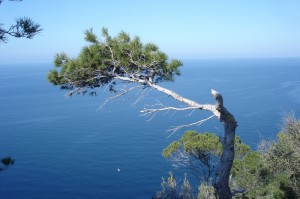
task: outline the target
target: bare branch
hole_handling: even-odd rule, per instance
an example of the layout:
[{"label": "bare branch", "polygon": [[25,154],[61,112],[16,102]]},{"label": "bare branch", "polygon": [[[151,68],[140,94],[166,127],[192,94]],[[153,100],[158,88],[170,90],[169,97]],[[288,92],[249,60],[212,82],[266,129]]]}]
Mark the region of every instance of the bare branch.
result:
[{"label": "bare branch", "polygon": [[141,95],[135,100],[136,101],[132,104],[135,105],[140,101],[146,97],[152,90],[153,89],[148,89],[150,91],[146,92],[147,91],[147,88],[146,88],[142,90],[144,91],[140,94],[139,93],[136,95]]},{"label": "bare branch", "polygon": [[78,87],[70,91],[65,94],[65,97],[71,97],[72,95],[82,93],[85,89],[86,91],[86,88]]},{"label": "bare branch", "polygon": [[204,176],[207,180],[210,178],[212,170],[214,169],[214,165],[211,166],[208,162],[207,164],[202,162],[200,163],[199,159],[194,156],[184,152],[182,150],[178,150],[173,154],[171,155],[169,159],[172,164],[172,166],[176,168],[180,168],[180,167],[189,169],[192,173],[194,175],[199,178],[203,178]]},{"label": "bare branch", "polygon": [[122,96],[134,90],[135,89],[143,87],[140,85],[132,87],[131,87],[128,89],[127,89],[122,92],[111,97],[106,98],[104,102],[102,104],[97,110],[99,110],[103,108],[108,102],[112,100]]},{"label": "bare branch", "polygon": [[164,93],[174,98],[174,99],[187,105],[190,107],[196,107],[201,110],[204,110],[212,112],[215,116],[219,118],[220,116],[220,112],[217,110],[216,109],[215,105],[207,104],[200,104],[196,102],[189,99],[183,97],[173,91],[170,90],[162,87],[154,83],[150,82],[146,82],[148,85],[154,88],[159,91]]},{"label": "bare branch", "polygon": [[146,109],[139,111],[145,115],[155,113],[161,111],[175,110],[176,111],[183,111],[193,109],[198,109],[198,107],[186,107],[182,108],[172,107],[167,107],[163,106],[163,108],[151,109]]},{"label": "bare branch", "polygon": [[98,80],[102,78],[107,78],[107,76],[99,75],[95,75],[97,76],[94,76],[90,78],[84,80],[80,80],[74,81],[69,78],[66,76],[64,76],[64,79],[70,84],[77,85],[82,83],[86,83],[93,80]]},{"label": "bare branch", "polygon": [[216,115],[212,115],[206,118],[193,123],[182,125],[174,127],[176,128],[170,129],[167,131],[172,131],[171,135],[167,136],[169,137],[173,135],[174,133],[180,129],[196,125],[198,126],[202,124],[215,116]]},{"label": "bare branch", "polygon": [[[146,84],[147,82],[147,80],[139,79],[133,77],[129,77],[117,76],[117,75],[113,78],[117,79],[129,82],[134,82],[142,84]],[[125,73],[127,72],[125,71],[124,71]]]},{"label": "bare branch", "polygon": [[238,194],[246,194],[247,192],[247,190],[245,189],[233,189],[232,194],[234,196],[236,196]]}]

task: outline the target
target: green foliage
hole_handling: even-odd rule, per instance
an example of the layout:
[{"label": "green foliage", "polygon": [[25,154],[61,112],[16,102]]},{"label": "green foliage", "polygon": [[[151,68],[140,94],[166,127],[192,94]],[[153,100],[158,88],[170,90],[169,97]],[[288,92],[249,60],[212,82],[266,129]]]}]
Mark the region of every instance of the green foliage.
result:
[{"label": "green foliage", "polygon": [[192,131],[188,131],[182,136],[181,140],[183,143],[185,152],[195,152],[195,151],[199,154],[207,153],[212,155],[216,155],[221,153],[221,147],[222,149],[221,143],[220,143],[218,138],[215,134],[211,133],[197,134],[196,132]]},{"label": "green foliage", "polygon": [[85,40],[92,43],[97,43],[98,40],[96,35],[93,33],[93,29],[92,28],[90,29],[85,31]]},{"label": "green foliage", "polygon": [[[31,39],[37,34],[41,32],[42,30],[40,25],[36,23],[31,19],[27,17],[17,18],[15,24],[11,25],[8,29],[4,29],[2,26],[4,25],[1,23],[0,24],[0,43],[3,42],[5,42],[5,44],[8,40],[8,36],[12,36],[18,38],[22,37],[26,38]],[[12,1],[23,1],[21,0],[9,0]],[[0,6],[3,1],[4,0],[0,0]]]},{"label": "green foliage", "polygon": [[11,25],[9,29],[5,29],[1,27],[2,24],[0,24],[0,37],[0,41],[5,42],[7,42],[8,38],[6,37],[9,35],[18,38],[24,37],[25,38],[31,39],[37,34],[42,31],[39,24],[36,23],[31,19],[27,17],[23,17],[23,18],[17,18],[15,24]]},{"label": "green foliage", "polygon": [[56,67],[60,67],[64,64],[64,60],[69,60],[68,56],[64,53],[59,53],[61,54],[56,54],[55,58],[54,63]]},{"label": "green foliage", "polygon": [[264,166],[261,158],[261,154],[257,152],[252,151],[246,156],[240,159],[235,159],[234,162],[231,172],[233,179],[231,183],[231,187],[236,188],[241,188],[245,190],[247,190],[247,196],[258,195],[260,195],[256,192],[260,192],[264,193],[266,191],[265,188],[268,182],[270,176],[268,171]]},{"label": "green foliage", "polygon": [[6,166],[13,165],[14,164],[14,160],[10,157],[5,157],[7,158],[2,158],[1,161],[2,164]]},{"label": "green foliage", "polygon": [[181,187],[178,184],[178,182],[174,176],[172,172],[169,172],[169,176],[167,180],[167,181],[163,178],[162,177],[162,182],[161,184],[162,190],[157,192],[155,197],[152,198],[159,199],[195,199],[196,197],[194,195],[192,187],[191,187],[189,182],[187,179],[186,174],[184,180]]},{"label": "green foliage", "polygon": [[49,72],[48,78],[50,82],[51,81],[54,85],[59,85],[61,83],[62,79],[62,77],[60,77],[58,72],[56,70],[52,70],[50,74]]},{"label": "green foliage", "polygon": [[[239,137],[235,137],[235,158],[232,166],[230,183],[232,191],[239,190],[234,198],[252,199],[261,198],[295,199],[300,197],[300,122],[292,118],[287,118],[283,130],[278,135],[278,140],[271,142],[264,141],[260,146],[260,151],[254,151],[248,146],[241,141]],[[179,141],[175,141],[162,151],[163,156],[167,158],[172,158],[172,156],[176,156],[177,152],[181,151],[187,155],[195,157],[202,163],[207,165],[211,164],[210,160],[215,157],[219,158],[222,151],[222,146],[216,134],[208,133],[199,134],[194,131],[186,131]],[[215,192],[212,183],[203,182],[199,188],[198,198],[215,198]],[[207,169],[212,168],[208,165]]]},{"label": "green foliage", "polygon": [[170,158],[173,153],[181,148],[182,144],[181,142],[175,141],[171,143],[168,147],[163,150],[162,155],[167,158]]},{"label": "green foliage", "polygon": [[[213,133],[206,133],[200,134],[195,131],[186,131],[183,135],[180,140],[172,142],[170,145],[163,150],[162,155],[167,158],[171,158],[171,156],[176,154],[179,150],[183,150],[183,152],[187,154],[195,157],[203,163],[207,164],[212,157],[219,157],[222,152],[222,145],[220,142],[218,137]],[[240,138],[236,136],[235,141],[235,156],[237,160],[242,158],[251,152],[251,148],[245,144],[241,142]]]},{"label": "green foliage", "polygon": [[8,168],[8,167],[13,165],[15,161],[10,157],[7,157],[0,159],[1,164],[0,165],[0,172]]},{"label": "green foliage", "polygon": [[200,186],[199,187],[198,197],[196,198],[201,199],[217,199],[216,194],[217,194],[215,188],[210,184],[206,182],[202,182]]},{"label": "green foliage", "polygon": [[241,159],[245,157],[247,155],[252,152],[251,148],[249,146],[242,142],[243,141],[239,138],[241,137],[236,136],[235,139],[235,159]]},{"label": "green foliage", "polygon": [[146,87],[146,81],[156,83],[167,81],[173,81],[175,75],[180,75],[179,67],[183,64],[178,60],[170,60],[169,62],[167,55],[159,50],[157,46],[151,43],[143,44],[138,36],[131,38],[129,34],[121,32],[115,37],[110,36],[106,28],[102,28],[102,33],[99,39],[92,29],[85,31],[85,40],[90,43],[88,46],[84,47],[78,57],[74,59],[70,59],[65,53],[57,54],[54,61],[56,67],[48,73],[48,80],[55,85],[59,85],[64,89],[71,90],[75,88],[84,88],[86,90],[92,89],[106,85],[110,85],[113,86],[115,79],[127,78],[128,82],[136,82],[143,83]]},{"label": "green foliage", "polygon": [[[264,158],[266,167],[271,173],[274,176],[283,176],[285,180],[285,183],[281,183],[281,187],[283,187],[289,192],[285,192],[286,195],[289,195],[289,198],[300,198],[300,122],[293,117],[289,115],[285,120],[283,131],[278,134],[278,141],[266,144],[262,153],[262,157]],[[296,197],[291,197],[294,195]]]},{"label": "green foliage", "polygon": [[246,194],[241,195],[237,195],[233,198],[250,199],[266,198],[283,199],[295,199],[299,198],[295,195],[295,193],[289,185],[289,181],[288,177],[284,174],[272,174],[266,170],[265,169],[261,170],[258,169],[259,172],[257,173],[262,172],[263,174],[258,175],[252,174],[254,175],[247,175],[251,177],[249,179],[245,179],[246,185],[245,190],[247,190]]},{"label": "green foliage", "polygon": [[169,176],[166,182],[163,176],[161,184],[162,190],[157,192],[155,198],[160,199],[170,198],[174,198],[177,197],[178,193],[177,192],[177,183],[175,178],[174,177],[172,172],[169,172]]},{"label": "green foliage", "polygon": [[181,149],[183,147],[184,152],[189,154],[193,154],[197,156],[197,157],[204,156],[217,155],[221,153],[222,146],[221,145],[218,138],[215,134],[211,133],[198,134],[197,132],[193,131],[189,131],[185,132],[180,140],[172,142],[168,147],[163,150],[162,155],[167,158],[170,158],[172,154],[176,153],[176,151]]},{"label": "green foliage", "polygon": [[180,197],[181,196],[180,198],[193,199],[194,197],[193,190],[187,178],[186,173],[185,176],[182,186],[181,187]]},{"label": "green foliage", "polygon": [[300,194],[299,190],[300,186],[300,144],[300,122],[289,116],[286,119],[284,126],[283,131],[279,132],[277,141],[269,142],[263,141],[260,145],[260,152],[251,152],[242,159],[235,159],[233,168],[232,169],[233,181],[232,186],[238,187],[247,190],[246,194],[240,196],[235,198],[280,198],[293,199],[300,198]]}]

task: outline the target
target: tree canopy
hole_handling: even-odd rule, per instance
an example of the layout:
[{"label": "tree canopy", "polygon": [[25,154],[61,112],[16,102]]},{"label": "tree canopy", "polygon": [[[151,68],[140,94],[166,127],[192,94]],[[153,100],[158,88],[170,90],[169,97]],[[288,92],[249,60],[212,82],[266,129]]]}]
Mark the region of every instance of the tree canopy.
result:
[{"label": "tree canopy", "polygon": [[110,36],[106,28],[102,28],[102,33],[100,38],[90,29],[85,32],[85,40],[90,43],[88,46],[84,47],[78,57],[71,59],[64,53],[57,54],[55,58],[55,64],[56,68],[51,71],[48,75],[48,79],[52,84],[61,86],[61,88],[69,90],[75,90],[75,93],[84,93],[89,91],[94,92],[94,89],[106,85],[110,85],[110,91],[116,92],[118,91],[115,86],[119,80],[127,82],[137,82],[147,86],[147,82],[157,83],[165,81],[173,81],[175,75],[180,75],[179,67],[183,64],[178,60],[169,60],[166,54],[160,51],[158,47],[152,43],[143,44],[138,36],[131,38],[129,34],[121,32],[115,37]]},{"label": "tree canopy", "polygon": [[[195,131],[186,131],[179,140],[171,143],[163,150],[162,155],[166,158],[170,160],[175,167],[184,167],[190,169],[192,172],[194,174],[201,178],[206,179],[206,181],[214,181],[216,177],[211,175],[216,173],[215,166],[220,159],[223,149],[222,145],[218,137],[213,133],[198,133]],[[239,137],[235,137],[235,161],[241,161],[252,152],[249,146],[243,143]]]},{"label": "tree canopy", "polygon": [[[16,20],[15,24],[12,24],[9,28],[5,29],[3,26],[3,24],[0,24],[0,41],[3,42],[7,42],[8,40],[8,36],[12,36],[18,38],[24,37],[25,38],[31,39],[37,34],[42,31],[41,26],[37,23],[34,22],[31,18],[25,17],[21,17],[17,19]],[[9,0],[12,1],[23,1],[21,0]],[[4,1],[2,0],[0,2],[0,4]]]}]

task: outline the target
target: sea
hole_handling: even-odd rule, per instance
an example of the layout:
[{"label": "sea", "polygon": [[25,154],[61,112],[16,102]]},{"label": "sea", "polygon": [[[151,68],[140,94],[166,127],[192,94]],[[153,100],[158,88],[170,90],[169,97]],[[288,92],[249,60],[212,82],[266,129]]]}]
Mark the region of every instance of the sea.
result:
[{"label": "sea", "polygon": [[[53,63],[34,63],[32,64],[0,64],[0,158],[11,157],[15,160],[15,164],[0,173],[0,198],[11,199],[80,199],[84,198],[95,199],[136,199],[151,198],[160,190],[162,177],[168,178],[169,170],[173,172],[180,183],[184,177],[185,172],[190,179],[194,178],[187,170],[174,168],[171,163],[161,155],[162,150],[175,140],[179,139],[186,130],[195,130],[200,133],[213,132],[219,136],[223,136],[223,128],[217,119],[213,118],[198,126],[190,126],[174,132],[169,130],[178,126],[192,123],[209,117],[211,113],[199,110],[191,111],[176,111],[160,112],[153,115],[142,116],[141,109],[163,106],[185,107],[172,98],[154,90],[148,89],[110,100],[103,108],[99,108],[110,95],[105,87],[99,90],[97,96],[81,95],[66,97],[66,91],[47,83],[47,73],[53,67]],[[282,120],[289,114],[294,114],[297,119],[300,115],[300,58],[245,58],[241,59],[217,59],[183,60],[184,65],[181,69],[181,76],[176,77],[174,82],[163,83],[160,85],[199,103],[215,103],[211,93],[212,88],[223,95],[225,107],[233,114],[238,124],[236,134],[255,151],[261,140],[275,140],[277,134],[282,128]],[[198,181],[192,179],[192,186],[197,192]]]}]

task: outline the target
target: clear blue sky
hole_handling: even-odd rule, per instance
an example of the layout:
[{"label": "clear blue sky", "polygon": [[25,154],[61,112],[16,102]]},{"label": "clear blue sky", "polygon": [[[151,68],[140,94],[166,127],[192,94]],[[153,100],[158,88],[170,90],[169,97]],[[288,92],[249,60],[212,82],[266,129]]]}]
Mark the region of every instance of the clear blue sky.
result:
[{"label": "clear blue sky", "polygon": [[103,26],[107,27],[112,35],[116,35],[119,31],[123,30],[133,36],[138,35],[143,42],[152,42],[156,44],[172,58],[187,59],[191,58],[262,57],[300,57],[300,0],[186,0],[94,0],[24,0],[20,2],[12,2],[5,0],[0,7],[0,22],[7,28],[18,17],[27,16],[42,25],[43,32],[31,40],[14,38],[10,37],[8,43],[0,43],[0,63],[6,63],[51,62],[55,54],[59,52],[65,52],[72,57],[76,56],[85,44],[83,31],[92,27],[98,33]]}]

